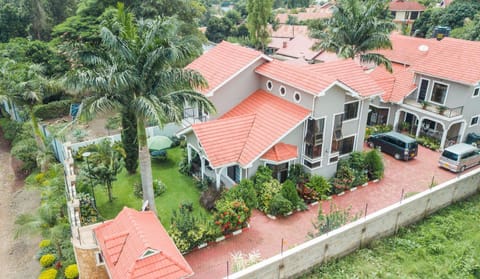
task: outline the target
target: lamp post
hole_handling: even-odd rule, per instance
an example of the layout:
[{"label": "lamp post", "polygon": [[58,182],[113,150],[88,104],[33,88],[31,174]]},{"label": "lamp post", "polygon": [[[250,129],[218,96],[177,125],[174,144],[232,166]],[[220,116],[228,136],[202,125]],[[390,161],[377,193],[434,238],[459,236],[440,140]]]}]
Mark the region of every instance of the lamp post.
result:
[{"label": "lamp post", "polygon": [[89,179],[91,184],[91,188],[93,201],[94,206],[96,209],[96,200],[94,190],[94,184],[93,184],[91,176],[92,176],[90,167],[89,163],[88,158],[91,154],[92,153],[87,151],[82,154],[82,156],[86,161],[89,174]]}]

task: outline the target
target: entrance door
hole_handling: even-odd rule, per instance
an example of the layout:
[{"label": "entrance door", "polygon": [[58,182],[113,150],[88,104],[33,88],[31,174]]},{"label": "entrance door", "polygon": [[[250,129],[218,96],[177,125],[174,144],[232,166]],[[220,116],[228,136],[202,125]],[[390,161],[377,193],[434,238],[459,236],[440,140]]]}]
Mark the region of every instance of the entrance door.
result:
[{"label": "entrance door", "polygon": [[228,177],[237,183],[241,182],[240,181],[240,170],[238,165],[234,165],[236,166],[231,166],[227,168],[227,173]]},{"label": "entrance door", "polygon": [[272,168],[272,177],[278,180],[279,182],[283,183],[288,177],[288,161],[287,163],[283,163],[278,165],[268,164],[267,165],[271,170]]}]

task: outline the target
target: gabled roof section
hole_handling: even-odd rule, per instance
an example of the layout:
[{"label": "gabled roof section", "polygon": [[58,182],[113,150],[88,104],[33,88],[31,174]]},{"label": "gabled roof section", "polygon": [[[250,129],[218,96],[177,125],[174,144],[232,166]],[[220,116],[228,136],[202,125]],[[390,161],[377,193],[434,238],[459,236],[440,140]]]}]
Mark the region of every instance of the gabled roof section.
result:
[{"label": "gabled roof section", "polygon": [[297,146],[289,144],[283,143],[278,143],[268,151],[262,156],[262,159],[274,162],[283,162],[289,160],[296,159],[298,156],[298,150]]},{"label": "gabled roof section", "polygon": [[215,168],[227,165],[238,164],[242,166],[246,166],[263,154],[285,135],[304,121],[309,116],[311,112],[304,108],[261,90],[258,90],[248,97],[241,103],[225,114],[219,119],[192,125],[192,128],[207,156],[211,166]]},{"label": "gabled roof section", "polygon": [[480,42],[456,39],[448,37],[444,37],[441,41],[434,39],[427,40],[435,42],[435,47],[428,51],[427,56],[421,60],[412,67],[414,71],[420,73],[461,83],[472,85],[476,85],[480,83],[480,53]]},{"label": "gabled roof section", "polygon": [[366,74],[361,66],[351,59],[344,59],[346,60],[341,60],[304,66],[305,68],[314,73],[320,74],[327,73],[335,78],[352,89],[356,92],[361,96],[365,97],[382,94],[383,90]]},{"label": "gabled roof section", "polygon": [[118,214],[116,218],[101,225],[94,229],[96,238],[105,260],[105,262],[112,279],[122,278],[129,279],[133,278],[144,279],[152,279],[157,278],[172,279],[185,278],[193,275],[193,271],[176,247],[154,213],[150,211],[141,212],[126,207]]},{"label": "gabled roof section", "polygon": [[270,60],[270,58],[255,50],[223,41],[209,51],[205,53],[188,65],[185,68],[195,70],[201,73],[208,83],[208,87],[200,91],[205,94],[214,92],[215,90],[234,77],[247,67],[260,59]]},{"label": "gabled roof section", "polygon": [[307,69],[302,66],[294,65],[275,60],[261,65],[254,70],[259,74],[268,78],[276,80],[312,94],[317,95],[321,93],[336,81],[336,78],[323,73],[315,73]]},{"label": "gabled roof section", "polygon": [[377,67],[369,74],[372,79],[384,90],[384,94],[381,97],[384,102],[392,102],[396,103],[401,102],[404,98],[410,94],[416,89],[416,85],[414,83],[414,73],[410,69],[401,67],[394,67],[393,73],[389,73],[384,67]]},{"label": "gabled roof section", "polygon": [[397,33],[391,33],[390,38],[392,45],[392,49],[383,49],[372,51],[375,53],[383,54],[385,56],[394,63],[398,63],[410,66],[415,64],[421,59],[425,58],[428,54],[428,52],[432,50],[439,41],[433,40],[429,40],[421,38],[407,36],[401,35]]},{"label": "gabled roof section", "polygon": [[307,36],[298,35],[294,38],[290,40],[283,41],[281,47],[277,50],[276,54],[290,57],[295,58],[303,58],[309,60],[313,59],[321,53],[321,51],[316,51],[310,50],[316,41],[315,39],[312,39]]},{"label": "gabled roof section", "polygon": [[427,8],[421,4],[415,1],[399,0],[395,0],[389,3],[389,10],[392,11],[423,11]]},{"label": "gabled roof section", "polygon": [[300,35],[303,36],[308,36],[308,27],[305,25],[296,25],[284,24],[280,24],[276,30],[274,30],[271,24],[268,27],[269,32],[273,38],[293,38]]}]

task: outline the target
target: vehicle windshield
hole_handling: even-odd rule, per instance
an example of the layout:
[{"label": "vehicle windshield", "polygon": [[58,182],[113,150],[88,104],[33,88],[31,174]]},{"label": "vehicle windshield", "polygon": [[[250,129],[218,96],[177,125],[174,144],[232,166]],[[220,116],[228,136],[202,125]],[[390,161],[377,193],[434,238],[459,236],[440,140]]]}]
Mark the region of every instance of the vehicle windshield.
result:
[{"label": "vehicle windshield", "polygon": [[453,153],[449,151],[445,150],[444,152],[443,150],[442,156],[446,158],[450,159],[454,161],[457,161],[458,159],[458,154]]},{"label": "vehicle windshield", "polygon": [[411,142],[413,143],[409,143],[408,146],[409,149],[416,149],[418,145],[418,143],[416,142]]}]

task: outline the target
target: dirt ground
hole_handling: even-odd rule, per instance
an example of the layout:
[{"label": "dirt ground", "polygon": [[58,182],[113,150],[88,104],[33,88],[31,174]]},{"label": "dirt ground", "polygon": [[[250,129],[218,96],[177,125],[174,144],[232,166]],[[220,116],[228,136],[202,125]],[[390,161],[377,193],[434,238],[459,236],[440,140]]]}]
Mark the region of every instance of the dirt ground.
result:
[{"label": "dirt ground", "polygon": [[14,239],[15,225],[15,217],[23,213],[31,212],[38,207],[40,202],[39,193],[34,190],[29,190],[25,189],[23,180],[15,177],[12,167],[12,159],[10,155],[8,143],[4,140],[0,130],[0,279],[12,279],[37,278],[40,270],[39,264],[34,257],[40,240],[40,236],[24,236]]}]

